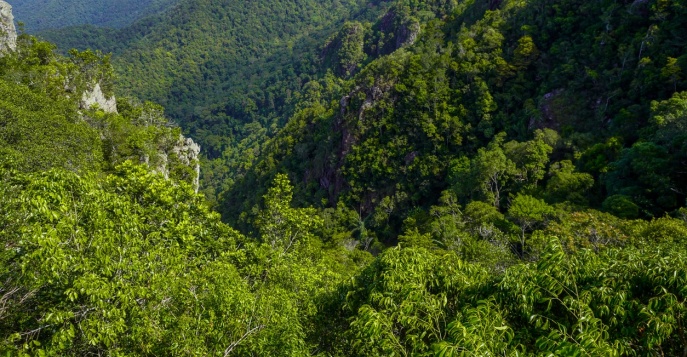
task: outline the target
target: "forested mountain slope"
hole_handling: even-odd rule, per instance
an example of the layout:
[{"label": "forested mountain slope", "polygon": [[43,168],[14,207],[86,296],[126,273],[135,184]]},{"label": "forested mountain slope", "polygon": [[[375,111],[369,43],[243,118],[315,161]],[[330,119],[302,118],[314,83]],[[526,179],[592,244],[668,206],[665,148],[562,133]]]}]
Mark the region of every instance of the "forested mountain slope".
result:
[{"label": "forested mountain slope", "polygon": [[[313,346],[307,328],[317,310],[315,297],[333,291],[344,276],[337,272],[354,272],[357,265],[370,260],[366,252],[348,252],[341,246],[325,245],[311,233],[321,225],[313,209],[283,210],[289,203],[287,180],[276,186],[264,212],[265,228],[260,239],[244,237],[223,223],[194,190],[196,156],[192,142],[180,136],[180,129],[163,116],[160,105],[124,98],[117,99],[117,109],[88,104],[97,88],[103,88],[98,97],[112,98],[112,70],[108,57],[89,51],[73,51],[66,57],[56,54],[53,45],[22,33],[16,40],[16,47],[0,49],[0,216],[0,354],[24,356],[46,355],[79,356],[91,354],[162,355],[251,355],[303,355]],[[298,242],[281,237],[282,228],[292,229],[297,221]],[[281,214],[286,226],[268,226]]]},{"label": "forested mountain slope", "polygon": [[[626,217],[660,217],[685,205],[684,137],[681,131],[687,83],[683,74],[687,62],[685,34],[686,8],[680,1],[636,2],[599,1],[591,2],[534,0],[530,1],[397,2],[387,14],[361,32],[360,62],[372,61],[350,80],[312,82],[305,86],[307,101],[278,135],[261,147],[260,156],[251,164],[237,166],[238,179],[221,200],[226,217],[232,221],[252,208],[256,182],[269,182],[276,172],[289,172],[304,203],[352,210],[381,240],[391,243],[402,230],[415,226],[428,233],[431,207],[447,194],[461,204],[482,201],[504,215],[518,195],[532,196],[550,203],[602,209]],[[384,37],[384,27],[395,17],[406,17],[417,23],[418,35],[414,44],[380,56],[375,42]]]},{"label": "forested mountain slope", "polygon": [[15,15],[25,24],[28,31],[32,33],[43,30],[52,29],[58,29],[71,26],[89,24],[103,27],[118,28],[126,26],[141,18],[165,11],[173,6],[179,0],[70,0],[16,0],[12,2]]},{"label": "forested mountain slope", "polygon": [[294,85],[291,115],[282,129],[277,119],[267,134],[259,116],[247,121],[245,133],[211,162],[209,179],[219,179],[221,218],[192,187],[195,174],[186,141],[155,104],[122,97],[109,106],[115,88],[110,58],[88,50],[59,56],[52,45],[22,33],[15,48],[1,45],[0,65],[0,355],[253,356],[681,356],[687,351],[687,220],[684,153],[687,99],[685,77],[685,1],[468,1],[464,2],[397,0],[372,22],[349,20],[310,50],[317,75]]},{"label": "forested mountain slope", "polygon": [[[311,57],[316,54],[317,47],[329,30],[334,31],[345,18],[377,13],[378,1],[368,3],[356,0],[338,1],[258,1],[244,2],[220,0],[184,1],[165,14],[144,19],[129,27],[116,31],[103,30],[90,27],[69,29],[41,34],[64,48],[92,45],[106,53],[114,52],[113,62],[119,77],[120,91],[163,104],[169,114],[190,132],[200,131],[196,136],[212,156],[220,156],[228,140],[242,130],[243,124],[254,122],[267,129],[278,120],[283,122],[294,95],[318,71]],[[202,131],[216,126],[213,135]]]},{"label": "forested mountain slope", "polygon": [[0,156],[3,162],[18,171],[33,172],[59,168],[77,172],[86,171],[106,172],[128,160],[149,164],[151,168],[169,177],[192,184],[198,180],[198,152],[191,140],[183,137],[179,128],[164,117],[162,108],[149,102],[141,103],[137,100],[124,98],[115,99],[112,93],[112,69],[108,57],[89,51],[74,51],[66,58],[54,53],[55,45],[40,41],[23,33],[16,40],[17,44],[15,50],[4,50],[0,59],[0,110],[3,114],[0,129]]}]

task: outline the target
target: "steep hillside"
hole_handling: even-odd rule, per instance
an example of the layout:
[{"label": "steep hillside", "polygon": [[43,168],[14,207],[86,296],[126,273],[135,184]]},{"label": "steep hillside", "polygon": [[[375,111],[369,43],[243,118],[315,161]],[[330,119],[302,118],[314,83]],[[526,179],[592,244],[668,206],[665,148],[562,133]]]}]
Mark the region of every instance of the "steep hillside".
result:
[{"label": "steep hillside", "polygon": [[181,130],[164,117],[162,108],[155,104],[129,99],[114,99],[112,69],[108,57],[89,51],[82,52],[72,51],[68,57],[55,54],[53,45],[22,33],[15,41],[15,50],[4,50],[0,55],[0,157],[4,164],[23,172],[38,172],[56,168],[79,172],[107,172],[127,160],[148,164],[152,169],[170,178],[198,186],[199,168],[197,145],[181,135]]},{"label": "steep hillside", "polygon": [[387,5],[384,1],[314,1],[310,0],[237,2],[222,0],[204,1],[183,1],[171,11],[158,16],[149,17],[121,30],[112,30],[89,26],[42,32],[41,36],[55,42],[64,49],[72,47],[83,49],[90,47],[114,53],[113,64],[119,77],[119,92],[161,103],[172,118],[202,146],[206,156],[216,161],[207,164],[206,193],[212,196],[229,177],[221,167],[227,167],[225,156],[236,156],[246,148],[263,141],[285,123],[301,100],[302,85],[316,78],[322,78],[330,67],[337,71],[330,63],[322,63],[323,42],[342,25],[345,19],[375,19]]},{"label": "steep hillside", "polygon": [[[284,181],[268,204],[264,217],[288,216],[283,225],[266,227],[261,239],[244,237],[220,221],[220,215],[211,211],[197,192],[198,147],[164,116],[160,105],[123,98],[114,100],[112,70],[108,57],[89,51],[72,51],[65,57],[55,53],[55,46],[23,33],[17,38],[0,38],[0,197],[0,337],[0,354],[17,356],[111,354],[140,355],[281,355],[304,355],[314,344],[306,341],[306,330],[317,310],[314,297],[333,291],[344,276],[337,272],[355,272],[356,264],[347,257],[359,255],[358,265],[370,259],[361,252],[348,252],[341,246],[325,245],[312,233],[321,223],[313,209],[288,209],[284,195],[290,186]],[[281,229],[290,229],[298,222],[298,242],[282,239]],[[252,258],[269,260],[269,278],[262,273],[264,266]],[[197,321],[199,311],[207,312]],[[201,334],[189,339],[187,333]]]},{"label": "steep hillside", "polygon": [[54,29],[86,24],[91,24],[101,27],[120,28],[128,25],[141,18],[165,11],[175,5],[179,0],[118,0],[114,1],[100,0],[16,0],[11,2],[14,7],[14,13],[26,26],[27,31],[34,33],[41,30]]},{"label": "steep hillside", "polygon": [[305,204],[343,207],[355,211],[362,223],[381,240],[392,244],[403,230],[416,226],[428,232],[431,206],[437,204],[442,194],[454,197],[461,205],[480,200],[505,215],[517,195],[530,195],[551,203],[597,207],[625,217],[653,217],[672,212],[685,205],[684,138],[678,128],[682,127],[687,60],[685,34],[686,8],[679,1],[591,2],[535,0],[490,2],[399,2],[374,24],[361,30],[361,58],[374,58],[384,46],[371,46],[387,36],[396,18],[408,18],[402,30],[417,38],[414,44],[373,60],[354,77],[335,88],[323,81],[306,85],[308,101],[277,136],[260,147],[260,155],[251,163],[237,165],[238,178],[221,199],[226,218],[237,223],[240,211],[248,223],[257,181],[262,190],[277,172],[288,172]]},{"label": "steep hillside", "polygon": [[[275,68],[307,68],[278,78],[300,78],[288,102],[271,116],[256,115],[234,125],[220,110],[203,113],[203,119],[225,121],[215,126],[195,120],[196,132],[232,143],[208,164],[207,179],[224,186],[221,219],[195,191],[198,147],[165,118],[159,104],[112,96],[117,90],[109,57],[89,50],[59,55],[52,44],[6,31],[0,45],[0,355],[17,356],[595,356],[685,356],[687,341],[687,226],[686,192],[687,100],[685,76],[685,9],[683,0],[630,1],[516,0],[490,1],[398,0],[371,23],[359,17],[345,22],[314,46],[301,42],[310,53],[300,67],[281,67],[292,55],[274,61]],[[268,53],[269,43],[247,42],[240,55]],[[270,112],[247,101],[233,103],[251,113]],[[245,130],[226,138],[221,126]],[[274,94],[291,89],[275,81]],[[195,68],[190,58],[179,72]],[[4,10],[0,26],[10,27]],[[260,74],[252,84],[273,78]]]}]

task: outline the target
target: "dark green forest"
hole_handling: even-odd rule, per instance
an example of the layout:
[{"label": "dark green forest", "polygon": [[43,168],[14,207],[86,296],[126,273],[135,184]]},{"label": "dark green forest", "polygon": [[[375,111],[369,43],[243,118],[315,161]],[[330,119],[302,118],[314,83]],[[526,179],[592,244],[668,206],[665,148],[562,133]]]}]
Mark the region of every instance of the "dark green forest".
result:
[{"label": "dark green forest", "polygon": [[120,0],[116,1],[98,0],[21,0],[10,2],[14,9],[14,15],[32,31],[49,30],[88,24],[109,28],[119,28],[127,26],[138,20],[152,15],[161,13],[175,5],[179,0]]},{"label": "dark green forest", "polygon": [[[687,356],[687,0],[508,0],[270,1],[181,1],[170,10],[119,29],[85,26],[19,35],[17,49],[0,54],[0,310],[0,355],[16,356],[307,356]],[[108,97],[116,93],[117,112],[83,105],[82,96],[97,84]],[[201,158],[187,156],[185,135],[201,144]],[[200,178],[193,166],[200,161]]]},{"label": "dark green forest", "polygon": [[[386,1],[278,1],[238,2],[205,1],[185,1],[166,13],[142,19],[131,26],[120,29],[86,26],[39,32],[39,36],[55,43],[62,49],[94,49],[113,54],[113,66],[118,74],[117,91],[121,95],[147,99],[163,105],[167,114],[201,145],[208,160],[204,171],[205,195],[215,202],[215,193],[221,191],[224,181],[232,179],[225,168],[229,162],[240,161],[241,154],[271,136],[287,122],[301,101],[301,89],[307,83],[325,76],[330,66],[321,64],[320,55],[327,38],[349,19],[372,21],[390,5]],[[339,49],[331,48],[332,54]]]}]

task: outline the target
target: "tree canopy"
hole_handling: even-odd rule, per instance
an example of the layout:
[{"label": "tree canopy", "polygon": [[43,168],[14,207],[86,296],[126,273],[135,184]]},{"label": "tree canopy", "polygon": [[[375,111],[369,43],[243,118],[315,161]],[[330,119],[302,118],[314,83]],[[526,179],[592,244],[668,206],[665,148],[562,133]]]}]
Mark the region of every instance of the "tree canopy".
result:
[{"label": "tree canopy", "polygon": [[[281,1],[181,1],[174,9],[117,31],[103,30],[86,39],[113,53],[77,49],[60,54],[54,45],[21,33],[17,49],[0,55],[0,293],[0,355],[39,356],[157,356],[162,355],[245,356],[681,356],[687,351],[687,207],[686,146],[685,5],[683,0],[613,1],[542,0],[341,2]],[[117,111],[83,104],[83,96],[97,86],[104,94],[131,93],[159,100],[163,105],[118,95]],[[200,194],[195,191],[198,175],[185,135],[193,135],[203,144]],[[82,29],[60,30],[66,44],[84,34]]]}]

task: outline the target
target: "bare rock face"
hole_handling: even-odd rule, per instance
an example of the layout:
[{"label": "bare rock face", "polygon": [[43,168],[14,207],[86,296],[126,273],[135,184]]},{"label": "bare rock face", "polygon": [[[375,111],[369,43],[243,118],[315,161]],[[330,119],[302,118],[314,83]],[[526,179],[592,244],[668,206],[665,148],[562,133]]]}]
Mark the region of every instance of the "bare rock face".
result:
[{"label": "bare rock face", "polygon": [[[180,135],[170,146],[163,148],[159,148],[154,157],[145,156],[141,158],[141,162],[151,167],[154,172],[161,174],[167,179],[173,178],[178,180],[182,180],[191,184],[197,194],[199,189],[200,167],[199,155],[201,150],[200,146],[191,139]],[[189,168],[192,172],[191,174],[185,169],[181,169],[181,175],[178,169],[179,166]]]},{"label": "bare rock face", "polygon": [[180,162],[185,165],[193,168],[195,175],[193,178],[193,187],[197,193],[199,188],[200,166],[199,155],[201,147],[191,139],[180,135],[179,140],[172,150],[173,153],[178,157]]},{"label": "bare rock face", "polygon": [[4,52],[8,50],[16,51],[16,42],[17,36],[16,29],[14,23],[14,18],[12,12],[12,8],[10,4],[2,0],[0,0],[0,52]]},{"label": "bare rock face", "polygon": [[107,99],[102,90],[99,83],[96,83],[93,88],[89,92],[88,90],[83,93],[81,101],[81,108],[86,109],[91,108],[92,106],[97,104],[99,108],[108,113],[117,113],[116,100],[117,99],[113,96]]},{"label": "bare rock face", "polygon": [[412,22],[401,27],[397,31],[396,44],[396,48],[406,47],[414,44],[419,34],[420,30],[420,26],[418,22]]}]

